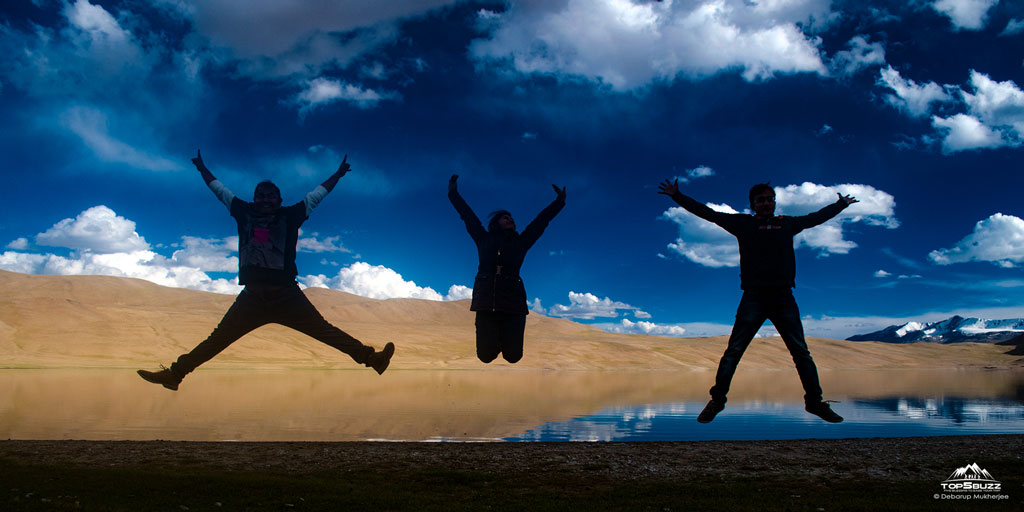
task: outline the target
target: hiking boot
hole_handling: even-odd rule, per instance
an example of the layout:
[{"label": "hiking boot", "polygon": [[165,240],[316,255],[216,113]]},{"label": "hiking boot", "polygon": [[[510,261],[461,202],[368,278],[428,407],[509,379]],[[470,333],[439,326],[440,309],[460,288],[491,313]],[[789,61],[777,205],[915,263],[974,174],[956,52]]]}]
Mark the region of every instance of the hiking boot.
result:
[{"label": "hiking boot", "polygon": [[383,374],[388,367],[395,350],[395,346],[392,342],[388,342],[385,346],[383,350],[372,353],[368,358],[365,365],[374,369],[379,374]]},{"label": "hiking boot", "polygon": [[174,391],[176,391],[182,379],[174,374],[171,370],[161,365],[161,370],[155,372],[144,370],[138,370],[137,373],[145,380],[152,383],[159,384],[168,389]]},{"label": "hiking boot", "polygon": [[714,419],[716,415],[724,409],[725,404],[712,399],[708,403],[698,416],[697,421],[700,423],[709,423]]},{"label": "hiking boot", "polygon": [[830,423],[839,423],[843,421],[843,418],[833,411],[831,409],[829,405],[829,401],[821,401],[823,402],[812,403],[808,403],[804,406],[806,411],[817,416]]}]

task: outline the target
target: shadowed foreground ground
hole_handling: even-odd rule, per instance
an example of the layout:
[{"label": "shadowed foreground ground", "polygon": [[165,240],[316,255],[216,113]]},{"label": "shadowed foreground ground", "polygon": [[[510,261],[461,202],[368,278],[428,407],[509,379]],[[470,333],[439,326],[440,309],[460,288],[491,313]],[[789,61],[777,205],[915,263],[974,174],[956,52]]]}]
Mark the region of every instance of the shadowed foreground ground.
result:
[{"label": "shadowed foreground ground", "polygon": [[[0,507],[9,510],[454,510],[814,510],[1020,510],[1024,503],[1024,435],[726,442],[622,443],[248,443],[40,441],[0,441]],[[975,462],[1002,483],[1003,500],[940,500],[941,484],[956,469]]]}]

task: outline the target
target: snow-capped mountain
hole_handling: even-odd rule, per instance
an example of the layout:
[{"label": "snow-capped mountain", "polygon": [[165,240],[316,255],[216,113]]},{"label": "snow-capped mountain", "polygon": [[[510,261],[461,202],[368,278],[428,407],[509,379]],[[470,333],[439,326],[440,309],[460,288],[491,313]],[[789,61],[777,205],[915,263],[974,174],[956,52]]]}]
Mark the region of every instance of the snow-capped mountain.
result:
[{"label": "snow-capped mountain", "polygon": [[855,341],[879,341],[893,343],[931,342],[938,343],[978,342],[989,343],[1001,342],[1024,334],[1024,318],[995,320],[954,316],[945,320],[930,323],[910,322],[900,325],[893,325],[879,331],[851,336],[846,340]]}]

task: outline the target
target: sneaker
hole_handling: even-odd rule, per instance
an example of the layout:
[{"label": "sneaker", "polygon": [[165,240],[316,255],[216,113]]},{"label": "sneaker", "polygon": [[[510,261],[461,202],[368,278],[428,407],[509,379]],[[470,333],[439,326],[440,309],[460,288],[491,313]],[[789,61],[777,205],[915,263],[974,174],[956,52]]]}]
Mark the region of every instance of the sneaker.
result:
[{"label": "sneaker", "polygon": [[829,401],[821,401],[823,402],[811,403],[806,404],[805,409],[808,412],[817,416],[830,423],[839,423],[843,421],[843,418],[833,411],[831,409],[829,405]]},{"label": "sneaker", "polygon": [[725,404],[712,399],[708,403],[698,416],[697,421],[701,423],[710,423],[716,416],[720,412],[725,408]]},{"label": "sneaker", "polygon": [[388,367],[395,350],[395,346],[392,342],[388,342],[382,351],[376,351],[370,355],[365,364],[369,367],[373,368],[378,374],[383,374]]},{"label": "sneaker", "polygon": [[176,391],[182,379],[178,377],[167,368],[162,365],[160,371],[153,372],[145,370],[138,370],[137,373],[145,380],[152,383],[159,384],[168,389]]}]

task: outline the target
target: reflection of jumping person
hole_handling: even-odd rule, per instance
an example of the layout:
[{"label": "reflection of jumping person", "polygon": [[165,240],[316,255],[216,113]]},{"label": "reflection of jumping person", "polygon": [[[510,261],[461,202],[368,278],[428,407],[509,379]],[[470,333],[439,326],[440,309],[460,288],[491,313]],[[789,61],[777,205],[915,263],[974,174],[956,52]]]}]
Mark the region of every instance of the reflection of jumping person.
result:
[{"label": "reflection of jumping person", "polygon": [[742,355],[766,319],[771,321],[784,341],[794,361],[805,392],[805,410],[829,422],[837,423],[844,420],[823,401],[816,367],[807,346],[797,305],[792,293],[795,282],[795,256],[792,238],[801,231],[826,222],[857,200],[853,197],[840,195],[836,202],[814,213],[797,217],[775,216],[775,193],[768,183],[757,184],[749,190],[749,199],[754,215],[720,213],[681,193],[678,188],[678,180],[671,182],[667,180],[659,186],[660,193],[667,195],[692,214],[718,225],[737,238],[739,246],[741,287],[744,291],[727,348],[719,364],[715,385],[710,389],[711,399],[697,418],[700,423],[709,423],[725,406],[726,398],[734,372]]},{"label": "reflection of jumping person", "polygon": [[304,295],[295,280],[297,273],[295,262],[298,230],[310,213],[350,169],[346,156],[337,171],[295,205],[283,207],[279,189],[272,182],[264,181],[256,186],[252,204],[239,199],[213,176],[198,154],[192,161],[208,186],[227,207],[237,223],[239,240],[239,282],[244,288],[212,333],[189,353],[181,355],[171,367],[154,372],[139,369],[138,374],[146,380],[176,391],[182,379],[200,365],[212,358],[247,333],[268,323],[277,323],[295,329],[347,354],[356,362],[372,368],[380,374],[387,368],[394,351],[393,343],[387,343],[382,351],[375,351],[326,321]]},{"label": "reflection of jumping person", "polygon": [[528,311],[526,291],[519,273],[526,253],[540,237],[550,222],[565,206],[566,189],[552,185],[557,195],[555,200],[541,211],[522,233],[518,233],[510,212],[503,210],[492,212],[487,231],[458,192],[457,187],[458,174],[450,177],[448,197],[464,222],[468,232],[477,246],[479,265],[473,288],[471,310],[476,312],[476,338],[477,356],[484,364],[493,361],[499,354],[510,363],[517,363],[523,355],[523,338]]}]

